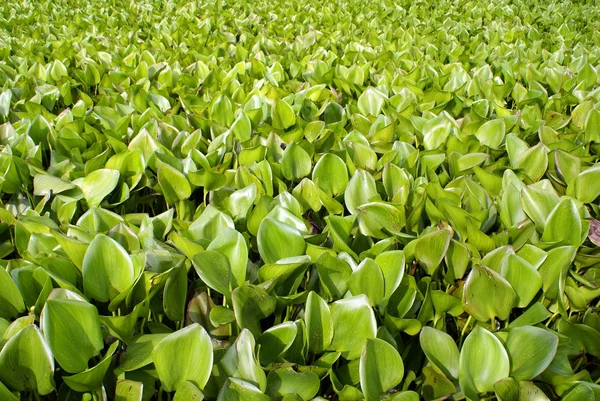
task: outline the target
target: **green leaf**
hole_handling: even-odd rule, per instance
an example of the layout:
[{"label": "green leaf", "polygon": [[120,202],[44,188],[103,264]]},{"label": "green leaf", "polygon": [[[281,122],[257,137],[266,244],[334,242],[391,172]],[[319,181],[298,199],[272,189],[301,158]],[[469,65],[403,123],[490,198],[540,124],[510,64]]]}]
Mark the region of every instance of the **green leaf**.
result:
[{"label": "green leaf", "polygon": [[565,198],[554,208],[548,217],[542,237],[542,241],[550,242],[554,242],[566,245],[579,246],[581,242],[582,223],[575,202],[569,198]]},{"label": "green leaf", "polygon": [[594,391],[590,387],[584,383],[580,383],[572,388],[572,389],[565,394],[563,394],[562,400],[567,401],[579,401],[595,399]]},{"label": "green leaf", "polygon": [[380,400],[381,395],[400,383],[404,375],[404,365],[402,359],[395,348],[387,342],[377,338],[367,339],[362,351],[360,359],[360,382],[362,391],[367,401],[376,401]]},{"label": "green leaf", "polygon": [[69,182],[63,180],[57,177],[47,174],[36,174],[33,181],[34,189],[34,195],[40,196],[44,196],[50,193],[56,194],[64,192],[72,189],[76,187],[75,185]]},{"label": "green leaf", "polygon": [[504,119],[500,118],[489,121],[485,123],[476,131],[475,135],[481,144],[493,149],[498,149],[502,143],[504,139],[506,129],[505,126]]},{"label": "green leaf", "polygon": [[173,269],[166,281],[163,296],[163,308],[167,317],[173,321],[183,321],[187,298],[187,290],[188,286],[187,271],[184,265],[181,264],[173,268]]},{"label": "green leaf", "polygon": [[99,169],[87,175],[80,186],[89,207],[98,206],[106,196],[107,196],[116,188],[119,181],[120,174],[117,170],[103,169]]},{"label": "green leaf", "polygon": [[147,334],[139,336],[130,341],[125,353],[121,356],[119,369],[126,372],[133,371],[146,366],[153,362],[152,355],[152,351],[159,342],[166,337],[168,333],[161,333],[157,334]]},{"label": "green leaf", "polygon": [[497,317],[502,320],[506,320],[508,318],[516,299],[516,294],[508,282],[500,275],[494,271],[484,266],[475,265],[466,280],[463,291],[463,307],[465,311],[479,321],[489,321]]},{"label": "green leaf", "polygon": [[451,336],[441,331],[426,326],[422,328],[419,339],[423,351],[431,363],[435,365],[447,378],[456,379],[459,377],[459,350]]},{"label": "green leaf", "polygon": [[567,189],[567,194],[585,203],[592,203],[600,194],[600,165],[595,165],[580,173],[571,184],[570,183]]},{"label": "green leaf", "polygon": [[354,295],[358,295],[362,294],[366,295],[371,306],[376,306],[381,302],[385,295],[384,278],[383,273],[375,261],[369,258],[365,258],[356,268],[352,274],[348,283],[350,292]]},{"label": "green leaf", "polygon": [[510,328],[508,335],[506,346],[511,362],[511,376],[519,381],[524,380],[531,380],[544,371],[551,363],[557,351],[558,345],[558,336],[551,331],[536,327],[529,326]]},{"label": "green leaf", "polygon": [[275,294],[281,296],[287,296],[294,295],[302,281],[305,272],[310,262],[310,257],[306,255],[282,259],[275,263],[263,265],[258,272],[258,277],[261,282],[266,282],[273,280],[272,286],[275,290]]},{"label": "green leaf", "polygon": [[[516,227],[523,222],[527,220],[527,216],[524,211],[521,205],[521,195],[518,189],[513,184],[509,184],[504,191],[499,203],[500,209],[500,218],[503,224],[507,227]],[[539,222],[545,224],[545,216],[543,216],[543,221],[541,218]]]},{"label": "green leaf", "polygon": [[290,257],[303,255],[306,248],[306,244],[300,233],[293,227],[272,218],[265,218],[260,225],[257,238],[259,254],[265,263],[274,263],[281,259]]},{"label": "green leaf", "polygon": [[477,393],[484,393],[494,390],[494,384],[500,380],[509,376],[510,370],[510,366],[509,357],[502,343],[490,332],[478,326],[468,335],[461,350],[460,357],[460,369],[459,380],[461,388],[466,396],[472,399],[478,399]]},{"label": "green leaf", "polygon": [[557,299],[559,288],[559,281],[563,280],[576,255],[576,247],[564,246],[566,247],[560,247],[550,250],[547,257],[538,270],[542,278],[542,289],[547,299]]},{"label": "green leaf", "polygon": [[380,253],[375,259],[376,264],[380,267],[384,277],[385,288],[384,299],[389,299],[395,291],[400,285],[404,276],[405,264],[405,257],[403,251],[389,251]]},{"label": "green leaf", "polygon": [[189,238],[195,240],[205,240],[209,242],[213,240],[227,228],[234,228],[235,224],[230,216],[222,212],[212,205],[208,205],[202,213],[189,227],[187,231],[189,234]]},{"label": "green leaf", "polygon": [[266,376],[259,363],[254,352],[255,346],[255,342],[254,337],[250,331],[243,329],[233,345],[229,347],[220,362],[220,365],[227,376],[241,379],[255,386],[262,391],[266,390],[267,381]]},{"label": "green leaf", "polygon": [[469,153],[471,154],[464,155],[458,158],[456,165],[459,172],[464,172],[480,165],[490,158],[488,154],[482,153]]},{"label": "green leaf", "polygon": [[450,134],[452,127],[450,120],[443,114],[441,114],[436,117],[429,120],[424,124],[422,129],[423,133],[423,145],[426,150],[431,150],[436,149],[446,142]]},{"label": "green leaf", "polygon": [[227,228],[211,242],[207,249],[210,251],[217,251],[226,256],[229,262],[230,271],[229,275],[229,279],[232,289],[236,288],[243,284],[246,278],[246,269],[248,258],[248,251],[245,239],[239,232],[233,229]]},{"label": "green leaf", "polygon": [[116,350],[119,345],[119,341],[115,341],[109,348],[104,356],[96,366],[71,376],[66,376],[63,378],[66,384],[72,389],[79,392],[94,391],[101,388],[106,375],[111,363],[111,359]]},{"label": "green leaf", "polygon": [[521,381],[519,384],[519,401],[532,400],[546,401],[550,401],[550,398],[538,387],[532,382],[528,381]]},{"label": "green leaf", "polygon": [[264,331],[262,335],[258,337],[257,342],[260,347],[260,358],[261,365],[266,366],[274,362],[291,347],[297,334],[297,325],[293,322],[285,322],[278,325],[276,325]]},{"label": "green leaf", "polygon": [[559,200],[555,193],[549,191],[545,191],[540,188],[532,186],[527,186],[521,190],[522,198],[522,206],[524,211],[534,222],[538,228],[538,231],[543,232],[548,216],[557,204],[558,204]]},{"label": "green leaf", "polygon": [[423,387],[422,394],[425,399],[430,400],[442,398],[448,396],[457,392],[456,386],[452,383],[453,382],[431,366],[425,366],[422,371],[423,381]]},{"label": "green leaf", "polygon": [[290,181],[298,181],[302,178],[309,175],[311,171],[312,165],[311,159],[308,153],[299,145],[293,142],[288,145],[283,154],[281,170],[284,177]]},{"label": "green leaf", "polygon": [[415,251],[415,258],[424,265],[427,274],[432,275],[437,271],[449,248],[450,242],[452,236],[449,230],[440,230],[425,235],[417,240]]},{"label": "green leaf", "polygon": [[19,398],[12,393],[1,381],[0,384],[0,397],[2,397],[2,400],[11,401],[19,401]]},{"label": "green leaf", "polygon": [[271,401],[270,397],[262,393],[260,389],[248,382],[237,378],[229,377],[221,389],[218,396],[217,401]]},{"label": "green leaf", "polygon": [[[101,302],[106,302],[113,299],[119,294],[129,288],[134,283],[134,269],[131,259],[123,247],[113,239],[103,234],[100,234],[94,237],[87,250],[84,257],[82,266],[84,291],[87,296]],[[107,259],[106,255],[112,255]]]},{"label": "green leaf", "polygon": [[370,202],[379,200],[379,196],[377,192],[375,181],[370,173],[363,170],[357,169],[349,182],[344,194],[344,198],[347,208],[353,215],[358,213],[357,208],[360,206]]},{"label": "green leaf", "polygon": [[158,162],[157,174],[158,180],[167,204],[172,204],[178,201],[187,199],[191,196],[192,190],[189,182],[183,174],[169,164],[162,162]]},{"label": "green leaf", "polygon": [[352,273],[352,269],[346,262],[327,253],[325,253],[317,259],[316,264],[319,280],[322,286],[333,299],[341,299],[348,289],[348,281]]},{"label": "green leaf", "polygon": [[552,315],[550,313],[541,303],[537,302],[531,306],[520,316],[509,324],[509,328],[526,326],[538,324],[538,323],[542,322]]},{"label": "green leaf", "polygon": [[386,98],[384,94],[380,92],[376,89],[372,87],[368,87],[359,97],[357,103],[358,108],[361,114],[365,116],[369,116],[370,115],[376,117],[381,113]]},{"label": "green leaf", "polygon": [[333,324],[330,309],[325,300],[311,290],[308,296],[305,309],[305,316],[306,328],[308,336],[307,338],[309,350],[315,354],[320,354],[328,348],[333,338]]},{"label": "green leaf", "polygon": [[394,394],[392,398],[389,398],[389,401],[419,401],[420,399],[419,395],[416,392],[412,391],[402,391],[395,394]]},{"label": "green leaf", "polygon": [[548,156],[546,151],[544,145],[541,143],[526,150],[521,154],[519,156],[517,162],[513,164],[514,167],[523,170],[524,173],[527,174],[532,181],[538,181],[545,173],[548,166]]},{"label": "green leaf", "polygon": [[294,112],[290,105],[286,102],[280,99],[275,99],[271,112],[272,124],[275,129],[280,129],[284,130],[292,126],[296,123],[296,117]]},{"label": "green leaf", "polygon": [[227,210],[234,220],[239,221],[244,221],[248,216],[249,211],[252,207],[254,202],[257,198],[258,192],[256,184],[252,183],[244,188],[236,191],[229,196],[226,200]]},{"label": "green leaf", "polygon": [[9,339],[0,352],[0,381],[12,391],[34,391],[41,395],[45,395],[50,393],[55,389],[54,374],[54,360],[49,347],[37,327],[33,325],[28,325],[11,338]]},{"label": "green leaf", "polygon": [[315,165],[312,174],[312,181],[329,196],[336,196],[344,192],[348,184],[348,171],[346,165],[341,158],[331,153],[327,153],[321,157]]},{"label": "green leaf", "polygon": [[116,385],[115,396],[115,401],[142,401],[143,393],[143,383],[135,381],[127,380],[119,380]]},{"label": "green leaf", "polygon": [[585,119],[585,138],[586,142],[600,142],[600,137],[599,133],[600,129],[600,109],[595,108],[590,110]]},{"label": "green leaf", "polygon": [[377,325],[374,313],[369,303],[368,298],[364,295],[359,295],[353,297],[347,298],[334,302],[331,307],[331,316],[333,324],[334,333],[330,349],[343,353],[344,358],[349,360],[358,359],[360,356],[364,345],[368,338],[376,338]]},{"label": "green leaf", "polygon": [[213,351],[210,336],[200,325],[195,323],[167,336],[158,343],[152,352],[152,356],[158,376],[166,391],[175,391],[181,383],[188,381],[203,390],[211,373],[213,361]]},{"label": "green leaf", "polygon": [[226,307],[222,306],[216,306],[211,309],[209,317],[212,324],[216,327],[231,323],[231,322],[235,321],[235,316],[234,312],[230,309]]},{"label": "green leaf", "polygon": [[252,132],[251,121],[247,114],[243,112],[241,112],[236,119],[230,128],[236,137],[240,142],[244,142],[250,139]]},{"label": "green leaf", "polygon": [[195,269],[199,276],[209,287],[222,294],[228,296],[231,291],[230,284],[231,270],[229,262],[227,258],[219,252],[208,250],[206,251],[202,251],[195,255],[192,260]]},{"label": "green leaf", "polygon": [[221,125],[226,126],[230,126],[234,119],[232,101],[225,95],[220,94],[217,98],[213,104],[211,110],[211,116],[214,121]]},{"label": "green leaf", "polygon": [[1,116],[5,117],[9,115],[10,107],[11,106],[12,92],[10,89],[5,89],[0,95],[0,116]]},{"label": "green leaf", "polygon": [[41,314],[41,325],[44,336],[51,350],[54,357],[63,369],[70,373],[78,373],[87,369],[89,359],[99,354],[104,347],[98,312],[95,306],[83,301],[68,299],[48,299]]},{"label": "green leaf", "polygon": [[25,305],[22,297],[17,287],[10,276],[4,268],[0,268],[0,317],[8,319],[16,317],[25,310]]},{"label": "green leaf", "polygon": [[400,234],[405,225],[406,221],[404,212],[404,208],[395,206],[381,202],[372,202],[356,207],[359,223],[359,227],[363,235],[381,239],[388,238],[389,234]]},{"label": "green leaf", "polygon": [[502,276],[506,279],[516,293],[518,300],[516,306],[524,308],[532,301],[542,286],[542,279],[539,273],[533,266],[523,259],[516,255],[510,254],[507,259],[507,261],[502,268],[501,272]]},{"label": "green leaf", "polygon": [[494,391],[496,395],[500,401],[519,401],[519,383],[511,377],[500,380],[494,384]]},{"label": "green leaf", "polygon": [[267,377],[267,383],[266,394],[274,399],[278,399],[287,395],[296,395],[301,400],[307,401],[312,399],[318,393],[320,386],[320,381],[318,375],[310,371],[300,372],[296,372],[290,368],[280,368],[282,369],[272,370]]},{"label": "green leaf", "polygon": [[251,333],[258,337],[262,331],[259,321],[272,314],[275,310],[276,304],[276,300],[268,295],[264,290],[256,286],[250,285],[244,285],[235,289],[232,293],[232,299],[235,316],[237,322],[240,327],[248,329]]}]

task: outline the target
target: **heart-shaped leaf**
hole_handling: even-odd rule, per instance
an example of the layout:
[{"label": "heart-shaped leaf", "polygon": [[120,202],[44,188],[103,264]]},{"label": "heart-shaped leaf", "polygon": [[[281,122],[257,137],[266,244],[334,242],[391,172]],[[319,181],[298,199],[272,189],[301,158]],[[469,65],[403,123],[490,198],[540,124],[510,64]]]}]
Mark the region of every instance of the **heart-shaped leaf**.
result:
[{"label": "heart-shaped leaf", "polygon": [[480,327],[476,327],[467,337],[461,350],[460,357],[460,370],[459,379],[461,387],[467,396],[472,399],[478,399],[477,393],[483,393],[494,390],[494,384],[500,380],[509,376],[510,370],[510,366],[509,357],[504,347],[498,338],[488,331]]},{"label": "heart-shaped leaf", "polygon": [[465,311],[480,321],[489,321],[497,317],[502,320],[507,320],[516,299],[516,294],[508,282],[501,275],[490,269],[484,266],[475,265],[466,280],[463,291],[463,307]]},{"label": "heart-shaped leaf", "polygon": [[22,297],[18,289],[8,273],[2,268],[0,271],[0,317],[5,318],[10,318],[18,316],[18,314],[25,310],[25,305]]},{"label": "heart-shaped leaf", "polygon": [[133,264],[130,257],[120,244],[111,238],[102,234],[98,234],[91,242],[85,254],[82,265],[84,291],[88,296],[101,302],[106,302],[113,299],[120,293],[129,288],[134,283],[134,271]]},{"label": "heart-shaped leaf", "polygon": [[504,139],[505,133],[505,126],[504,119],[499,118],[489,121],[485,123],[476,131],[475,135],[482,145],[488,146],[493,149],[498,149],[502,143]]},{"label": "heart-shaped leaf", "polygon": [[55,386],[54,377],[54,360],[49,347],[37,327],[33,325],[28,325],[11,338],[9,339],[0,352],[0,381],[6,385],[11,391],[34,391],[42,395],[48,394],[54,390]]},{"label": "heart-shaped leaf", "polygon": [[235,316],[237,322],[240,327],[248,329],[251,333],[257,336],[262,332],[260,321],[270,315],[275,311],[276,304],[276,300],[268,295],[264,290],[256,286],[250,285],[244,285],[235,289],[232,293],[232,299]]},{"label": "heart-shaped leaf", "polygon": [[323,298],[311,291],[308,296],[306,303],[305,320],[308,337],[307,339],[309,350],[317,355],[327,349],[331,343],[333,336],[333,324],[329,307]]},{"label": "heart-shaped leaf", "polygon": [[232,377],[229,377],[224,384],[219,393],[217,401],[244,400],[253,401],[269,401],[272,399],[263,393],[254,385],[246,381]]},{"label": "heart-shaped leaf", "polygon": [[104,380],[111,363],[111,359],[120,343],[116,340],[109,348],[104,356],[97,365],[84,371],[71,376],[64,377],[65,383],[72,389],[79,392],[83,392],[94,391],[100,389]]},{"label": "heart-shaped leaf", "polygon": [[555,357],[558,346],[558,336],[550,331],[541,328],[530,326],[513,328],[509,331],[506,346],[511,362],[511,376],[517,380],[531,380],[545,370],[550,364]]},{"label": "heart-shaped leaf", "polygon": [[[104,346],[98,312],[95,306],[81,300],[60,299],[50,299],[46,302],[41,315],[41,325],[44,336],[51,350],[54,357],[63,369],[70,373],[78,373],[87,369],[89,358],[98,355]],[[78,352],[73,352],[74,348]]]},{"label": "heart-shaped leaf", "polygon": [[348,184],[348,171],[346,165],[343,160],[334,154],[329,153],[322,156],[315,165],[312,174],[312,179],[315,184],[329,196],[336,196],[344,192]]},{"label": "heart-shaped leaf", "polygon": [[368,298],[364,295],[360,295],[349,298],[347,298],[334,302],[331,307],[331,316],[333,324],[334,333],[330,349],[344,353],[346,359],[352,360],[360,357],[363,347],[367,339],[376,337],[377,326],[374,313],[369,303]]},{"label": "heart-shaped leaf", "polygon": [[349,182],[344,194],[344,199],[347,207],[351,214],[357,214],[357,208],[360,206],[373,201],[378,200],[379,196],[377,192],[375,181],[371,175],[371,174],[363,170],[357,169]]},{"label": "heart-shaped leaf", "polygon": [[292,344],[297,334],[297,325],[293,322],[286,322],[272,327],[265,331],[257,340],[259,346],[261,351],[260,356],[261,365],[266,366],[276,361],[278,357],[282,355]]},{"label": "heart-shaped leaf", "polygon": [[305,150],[299,145],[293,142],[285,149],[282,160],[282,173],[285,178],[290,181],[298,181],[302,178],[310,174],[312,166],[311,158]]},{"label": "heart-shaped leaf", "polygon": [[167,163],[159,162],[157,172],[158,181],[163,192],[166,202],[170,204],[189,198],[192,192],[192,190],[188,180],[182,173]]},{"label": "heart-shaped leaf", "polygon": [[276,99],[273,104],[271,113],[272,123],[273,127],[277,129],[286,129],[292,126],[296,123],[296,117],[294,112],[290,105],[284,101],[280,99]]},{"label": "heart-shaped leaf", "polygon": [[260,225],[257,238],[258,245],[258,249],[262,259],[267,263],[274,263],[281,259],[297,256],[304,254],[306,244],[300,233],[293,227],[272,218],[265,218]]},{"label": "heart-shaped leaf", "polygon": [[385,294],[384,279],[383,273],[377,263],[370,258],[366,258],[359,264],[352,274],[348,283],[350,292],[354,295],[358,295],[362,294],[366,295],[370,302],[371,306],[376,306],[383,299]]},{"label": "heart-shaped leaf", "polygon": [[443,332],[430,327],[423,327],[421,331],[419,339],[422,348],[429,361],[442,371],[447,378],[456,379],[459,377],[459,353],[458,348],[451,336]]},{"label": "heart-shaped leaf", "polygon": [[270,372],[267,378],[267,385],[266,394],[276,399],[283,397],[282,399],[294,399],[288,397],[295,396],[297,399],[306,401],[312,399],[317,393],[320,387],[320,381],[318,375],[310,371],[302,372],[296,372],[290,368],[282,368]]},{"label": "heart-shaped leaf", "polygon": [[548,217],[542,237],[543,241],[560,243],[566,245],[579,246],[581,242],[582,223],[575,202],[569,198],[565,198],[554,208]]},{"label": "heart-shaped leaf", "polygon": [[362,351],[360,359],[360,382],[362,391],[367,401],[375,401],[380,400],[381,395],[400,383],[404,375],[404,365],[402,359],[395,348],[387,342],[377,338],[367,339]]},{"label": "heart-shaped leaf", "polygon": [[159,379],[167,391],[175,391],[180,384],[186,381],[191,382],[199,388],[203,389],[210,375],[213,362],[213,351],[210,337],[200,325],[192,324],[167,336],[158,343],[152,352],[152,356]]},{"label": "heart-shaped leaf", "polygon": [[118,171],[109,169],[101,169],[94,171],[85,177],[82,183],[81,188],[89,207],[98,206],[106,196],[107,196],[116,188],[119,181],[120,174]]},{"label": "heart-shaped leaf", "polygon": [[220,364],[227,376],[232,377],[246,381],[263,391],[266,389],[267,381],[266,376],[257,359],[255,353],[255,341],[254,337],[250,331],[243,329],[233,345],[230,346],[221,360]]}]

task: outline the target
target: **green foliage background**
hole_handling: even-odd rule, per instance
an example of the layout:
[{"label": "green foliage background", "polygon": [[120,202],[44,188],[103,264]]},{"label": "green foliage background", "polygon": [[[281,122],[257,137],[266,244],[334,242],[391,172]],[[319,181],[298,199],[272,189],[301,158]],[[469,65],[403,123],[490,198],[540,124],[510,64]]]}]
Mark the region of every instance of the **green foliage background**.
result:
[{"label": "green foliage background", "polygon": [[600,400],[600,216],[600,8],[594,1],[366,1],[360,0],[203,2],[182,0],[42,1],[20,0],[0,3],[0,400],[161,400],[460,400]]}]

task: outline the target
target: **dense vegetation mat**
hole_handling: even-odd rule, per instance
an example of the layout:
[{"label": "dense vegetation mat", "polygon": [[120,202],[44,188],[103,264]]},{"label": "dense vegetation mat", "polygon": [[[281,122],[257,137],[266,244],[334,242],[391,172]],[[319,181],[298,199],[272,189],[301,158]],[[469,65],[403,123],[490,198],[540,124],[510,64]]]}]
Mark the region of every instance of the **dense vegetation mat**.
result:
[{"label": "dense vegetation mat", "polygon": [[0,8],[0,400],[96,401],[303,400],[535,400],[600,401],[600,209],[600,7],[593,1],[471,1],[347,0],[321,1],[55,0],[7,0]]}]

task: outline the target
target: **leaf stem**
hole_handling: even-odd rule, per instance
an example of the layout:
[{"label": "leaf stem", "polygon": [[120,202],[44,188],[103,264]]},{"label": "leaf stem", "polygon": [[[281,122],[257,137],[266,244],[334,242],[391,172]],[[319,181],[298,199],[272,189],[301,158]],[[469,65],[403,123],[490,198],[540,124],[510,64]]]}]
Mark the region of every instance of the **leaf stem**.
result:
[{"label": "leaf stem", "polygon": [[546,326],[548,329],[550,325],[555,318],[557,316],[561,313],[558,312],[554,314],[550,317],[550,318],[546,324]]},{"label": "leaf stem", "polygon": [[144,335],[144,329],[147,319],[148,318],[144,317],[141,322],[140,330],[140,334]]},{"label": "leaf stem", "polygon": [[470,324],[472,317],[470,314],[461,332],[459,342],[459,348],[461,347],[463,342],[466,331]]}]

